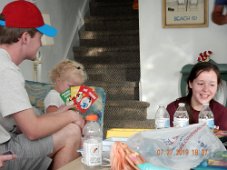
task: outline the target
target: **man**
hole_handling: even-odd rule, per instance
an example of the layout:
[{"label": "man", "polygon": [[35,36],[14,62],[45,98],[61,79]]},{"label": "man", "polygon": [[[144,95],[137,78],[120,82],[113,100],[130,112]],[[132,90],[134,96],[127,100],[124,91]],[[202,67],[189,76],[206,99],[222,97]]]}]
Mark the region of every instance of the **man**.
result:
[{"label": "man", "polygon": [[57,30],[53,27],[44,23],[41,13],[37,7],[33,3],[22,0],[18,0],[9,3],[4,7],[0,17],[0,85],[1,83],[0,93],[0,154],[10,151],[16,155],[16,159],[5,162],[3,169],[18,170],[29,170],[36,169],[44,170],[50,168],[50,163],[52,169],[57,169],[61,167],[79,156],[76,150],[80,147],[81,137],[81,128],[83,128],[84,122],[79,113],[68,109],[73,106],[67,106],[52,114],[44,114],[41,116],[37,116],[32,108],[26,91],[24,87],[25,81],[18,66],[21,63],[25,60],[34,60],[37,52],[41,45],[41,38],[43,34],[53,37],[57,35]]},{"label": "man", "polygon": [[220,25],[222,25],[227,24],[227,14],[225,10],[225,8],[227,5],[227,0],[215,0],[214,9],[213,7],[212,16],[212,21],[217,24]]}]

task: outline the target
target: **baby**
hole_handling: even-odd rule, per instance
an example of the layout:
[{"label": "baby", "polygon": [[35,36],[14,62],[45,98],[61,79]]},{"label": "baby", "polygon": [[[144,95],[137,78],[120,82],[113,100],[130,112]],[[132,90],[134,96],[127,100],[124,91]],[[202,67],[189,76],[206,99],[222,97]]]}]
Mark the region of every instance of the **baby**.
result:
[{"label": "baby", "polygon": [[50,73],[50,78],[52,82],[54,87],[47,95],[44,100],[45,109],[46,113],[54,112],[61,108],[61,106],[65,105],[63,100],[61,99],[60,94],[66,90],[71,86],[79,86],[83,84],[84,84],[87,79],[87,74],[84,69],[84,66],[80,63],[68,59],[64,59],[53,68]]}]

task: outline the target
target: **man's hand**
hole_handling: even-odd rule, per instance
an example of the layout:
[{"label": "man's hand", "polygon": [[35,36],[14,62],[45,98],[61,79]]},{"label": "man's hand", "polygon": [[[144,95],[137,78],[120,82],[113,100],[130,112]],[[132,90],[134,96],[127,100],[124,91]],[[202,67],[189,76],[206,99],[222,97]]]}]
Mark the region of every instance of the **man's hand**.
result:
[{"label": "man's hand", "polygon": [[78,125],[81,129],[84,127],[85,121],[77,110],[76,112],[75,110],[75,114],[77,114],[77,120],[72,123],[74,123]]},{"label": "man's hand", "polygon": [[84,127],[85,121],[84,120],[78,111],[72,110],[70,109],[75,109],[75,106],[73,105],[63,105],[59,107],[57,112],[65,112],[69,110],[73,111],[74,113],[75,111],[76,120],[72,122],[78,125],[81,129]]},{"label": "man's hand", "polygon": [[3,167],[5,161],[12,160],[16,159],[16,155],[14,154],[7,154],[5,155],[0,155],[0,167]]},{"label": "man's hand", "polygon": [[76,107],[73,105],[62,105],[58,108],[57,112],[63,112],[67,111],[71,109],[74,109]]}]

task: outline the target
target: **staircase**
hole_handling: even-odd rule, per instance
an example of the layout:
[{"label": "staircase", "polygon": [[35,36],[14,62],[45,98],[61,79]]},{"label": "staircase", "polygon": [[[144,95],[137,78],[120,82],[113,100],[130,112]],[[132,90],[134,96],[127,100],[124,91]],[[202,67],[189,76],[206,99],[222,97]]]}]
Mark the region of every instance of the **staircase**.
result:
[{"label": "staircase", "polygon": [[74,56],[75,60],[80,62],[84,65],[89,77],[87,85],[91,85],[103,87],[107,94],[107,100],[104,118],[104,132],[111,128],[154,128],[154,122],[146,119],[147,109],[150,103],[139,101],[139,91],[140,69],[139,42],[139,28],[138,11],[132,9],[133,0],[90,0],[90,16],[86,17],[84,27],[80,32],[80,47],[74,47]]}]

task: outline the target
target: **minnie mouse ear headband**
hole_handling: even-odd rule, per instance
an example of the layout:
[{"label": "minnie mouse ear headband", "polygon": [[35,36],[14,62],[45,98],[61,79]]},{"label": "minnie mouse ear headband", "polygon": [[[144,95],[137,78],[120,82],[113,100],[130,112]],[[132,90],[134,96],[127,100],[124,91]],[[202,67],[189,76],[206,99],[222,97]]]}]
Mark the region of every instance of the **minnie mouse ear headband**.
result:
[{"label": "minnie mouse ear headband", "polygon": [[204,52],[199,54],[197,61],[200,62],[208,62],[210,60],[210,56],[214,53],[211,51],[204,51]]},{"label": "minnie mouse ear headband", "polygon": [[23,0],[18,0],[7,4],[4,8],[1,14],[4,16],[4,20],[0,20],[0,26],[3,26],[15,28],[35,28],[40,32],[50,37],[53,37],[57,35],[57,29],[49,25],[45,24],[41,13],[39,9],[33,3]]}]

